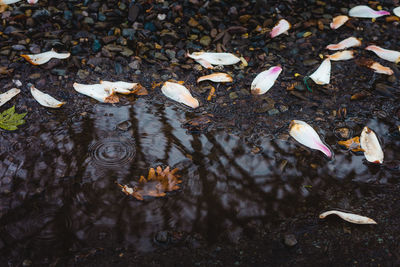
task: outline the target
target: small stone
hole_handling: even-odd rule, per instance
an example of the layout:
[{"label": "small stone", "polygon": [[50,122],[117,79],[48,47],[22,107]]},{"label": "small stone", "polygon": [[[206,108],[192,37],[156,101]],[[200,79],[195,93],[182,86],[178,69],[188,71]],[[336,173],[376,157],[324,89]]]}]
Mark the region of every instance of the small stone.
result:
[{"label": "small stone", "polygon": [[28,266],[32,265],[32,261],[28,259],[25,259],[22,264],[22,266]]},{"label": "small stone", "polygon": [[204,47],[205,45],[206,47],[210,45],[211,41],[211,37],[209,36],[203,36],[200,40],[200,45],[201,43]]},{"label": "small stone", "polygon": [[304,60],[303,63],[304,66],[312,66],[318,64],[319,61],[318,61],[314,59],[306,59],[308,60]]},{"label": "small stone", "polygon": [[198,26],[199,24],[194,18],[190,18],[188,22],[189,26],[194,27]]},{"label": "small stone", "polygon": [[130,65],[128,65],[131,69],[135,70],[138,70],[140,67],[140,62],[137,60],[134,61],[128,64]]},{"label": "small stone", "polygon": [[176,52],[172,50],[168,49],[165,51],[165,52],[170,59],[174,59],[176,56]]},{"label": "small stone", "polygon": [[127,28],[122,30],[122,35],[130,40],[133,40],[135,36],[136,32],[137,31],[131,28]]},{"label": "small stone", "polygon": [[155,32],[156,30],[156,29],[155,25],[151,22],[147,22],[144,27],[145,30],[150,30],[148,31]]},{"label": "small stone", "polygon": [[95,24],[94,23],[94,22],[93,18],[89,17],[84,17],[86,18],[82,21],[86,24],[91,25]]},{"label": "small stone", "polygon": [[101,49],[101,44],[99,40],[95,39],[93,42],[92,47],[93,52],[99,52]]},{"label": "small stone", "polygon": [[160,243],[167,243],[169,238],[169,236],[168,231],[161,231],[157,232],[157,233],[155,237],[155,240]]},{"label": "small stone", "polygon": [[292,234],[288,234],[284,236],[284,244],[289,247],[293,247],[294,246],[298,243],[295,236]]},{"label": "small stone", "polygon": [[279,110],[275,108],[268,110],[268,115],[272,116],[278,114],[279,114]]},{"label": "small stone", "polygon": [[132,125],[133,124],[129,121],[125,121],[120,123],[116,126],[117,128],[118,129],[122,131],[127,131]]},{"label": "small stone", "polygon": [[165,61],[168,61],[168,58],[163,55],[162,53],[158,52],[157,51],[154,55],[154,58]]},{"label": "small stone", "polygon": [[238,96],[236,92],[231,92],[229,95],[230,99],[233,100],[238,98]]},{"label": "small stone", "polygon": [[59,76],[65,76],[66,74],[66,70],[64,69],[53,69],[52,68],[51,73]]},{"label": "small stone", "polygon": [[30,75],[29,74],[29,79],[35,80],[40,78],[41,76],[41,74],[39,73],[34,73]]},{"label": "small stone", "polygon": [[81,79],[84,80],[82,79],[86,79],[89,75],[89,71],[81,69],[77,72],[77,76]]}]

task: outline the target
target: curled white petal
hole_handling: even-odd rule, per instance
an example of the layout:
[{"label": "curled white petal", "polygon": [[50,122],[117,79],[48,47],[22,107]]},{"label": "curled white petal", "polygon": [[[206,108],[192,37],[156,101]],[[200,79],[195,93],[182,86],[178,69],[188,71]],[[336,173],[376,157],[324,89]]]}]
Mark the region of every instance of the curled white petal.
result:
[{"label": "curled white petal", "polygon": [[382,74],[391,75],[393,75],[393,70],[388,67],[386,67],[377,62],[373,62],[375,63],[372,63],[369,67],[374,70],[374,72]]},{"label": "curled white petal", "polygon": [[368,162],[383,164],[384,155],[383,152],[376,135],[371,129],[366,126],[365,126],[361,134],[360,139],[361,148],[364,150],[364,155]]},{"label": "curled white petal", "polygon": [[397,7],[393,9],[393,13],[397,16],[400,17],[400,6],[398,7]]},{"label": "curled white petal", "polygon": [[283,33],[287,33],[290,28],[291,28],[291,24],[286,20],[285,19],[281,19],[275,27],[271,30],[270,34],[271,38],[273,38]]},{"label": "curled white petal", "polygon": [[74,83],[73,86],[76,91],[80,93],[95,99],[98,101],[105,103],[114,103],[118,102],[118,97],[113,95],[116,93],[111,89],[107,88],[104,84],[84,84]]},{"label": "curled white petal", "polygon": [[229,74],[225,73],[212,73],[214,74],[207,75],[200,77],[197,79],[197,83],[201,82],[202,81],[209,80],[213,82],[218,82],[222,83],[227,82],[232,82],[233,80],[231,76]]},{"label": "curled white petal", "polygon": [[203,67],[208,68],[213,68],[212,64],[213,65],[232,65],[238,63],[241,59],[230,53],[224,53],[204,52],[195,52],[191,54],[187,54],[187,56],[195,60],[203,66]]},{"label": "curled white petal", "polygon": [[0,106],[4,105],[4,104],[10,100],[15,96],[20,93],[20,89],[14,88],[11,89],[4,93],[0,94]]},{"label": "curled white petal", "polygon": [[332,152],[330,150],[321,140],[318,134],[317,133],[310,125],[303,121],[297,120],[293,120],[290,125],[289,128],[289,134],[299,143],[312,149],[315,149],[320,151],[330,158],[332,156]]},{"label": "curled white petal", "polygon": [[20,1],[22,0],[0,0],[0,5],[7,5],[19,2]]},{"label": "curled white petal", "polygon": [[53,49],[51,50],[43,53],[31,55],[20,55],[24,58],[30,63],[34,65],[39,65],[47,63],[47,62],[53,58],[64,59],[68,58],[70,55],[70,53],[59,53],[55,52]]},{"label": "curled white petal", "polygon": [[331,67],[331,63],[329,58],[326,58],[319,67],[313,74],[309,76],[315,83],[320,85],[329,84],[330,82]]},{"label": "curled white petal", "polygon": [[251,85],[251,90],[252,94],[258,94],[258,95],[266,93],[274,84],[276,80],[280,74],[282,70],[282,68],[278,66],[276,66],[269,68],[269,69],[258,74],[253,81]]},{"label": "curled white petal", "polygon": [[121,81],[114,82],[106,81],[100,81],[100,84],[104,85],[104,87],[111,90],[111,91],[115,91],[117,93],[125,94],[129,94],[133,93],[136,88],[138,87],[138,83],[133,83]]},{"label": "curled white petal", "polygon": [[400,62],[400,52],[398,51],[385,49],[378,46],[372,45],[369,46],[364,49],[371,51],[372,51],[378,56],[381,58],[391,62],[397,63]]},{"label": "curled white petal", "polygon": [[37,89],[32,85],[30,88],[31,93],[34,98],[37,102],[43,106],[51,108],[58,108],[65,104],[65,102],[62,102],[57,100],[51,96],[45,93],[44,93]]},{"label": "curled white petal", "polygon": [[331,44],[326,47],[327,49],[332,50],[340,50],[348,48],[353,47],[361,46],[361,41],[358,39],[354,37],[350,37],[343,40],[337,44]]},{"label": "curled white petal", "polygon": [[367,6],[363,5],[358,5],[360,6],[353,7],[353,8],[349,10],[349,16],[353,17],[366,18],[376,18],[387,15],[390,15],[390,12],[386,11],[377,11]]},{"label": "curled white petal", "polygon": [[198,108],[199,104],[198,100],[192,96],[188,89],[184,86],[180,84],[171,82],[165,82],[161,89],[162,93],[169,98],[173,100],[184,104],[193,108]]},{"label": "curled white petal", "polygon": [[354,51],[350,50],[345,50],[343,51],[337,52],[331,55],[327,56],[330,60],[335,61],[349,60],[354,58]]},{"label": "curled white petal", "polygon": [[332,29],[337,29],[347,22],[349,18],[350,17],[343,15],[339,15],[341,16],[334,17],[332,23],[330,23],[331,30]]},{"label": "curled white petal", "polygon": [[344,220],[355,224],[377,224],[373,219],[363,216],[351,213],[348,213],[335,210],[330,210],[332,211],[327,211],[319,215],[319,218],[322,219],[332,214],[334,214],[338,216]]}]

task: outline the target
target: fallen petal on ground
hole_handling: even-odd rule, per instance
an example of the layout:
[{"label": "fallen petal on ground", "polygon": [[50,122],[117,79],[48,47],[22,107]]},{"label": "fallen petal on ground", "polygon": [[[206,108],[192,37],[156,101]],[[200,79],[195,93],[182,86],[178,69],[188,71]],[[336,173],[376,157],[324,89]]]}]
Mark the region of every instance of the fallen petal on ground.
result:
[{"label": "fallen petal on ground", "polygon": [[309,76],[315,83],[321,85],[328,84],[330,83],[331,67],[331,63],[329,58],[328,58],[326,59],[325,59],[315,72]]},{"label": "fallen petal on ground", "polygon": [[374,52],[378,57],[379,57],[385,60],[396,63],[400,62],[400,52],[398,51],[385,49],[378,46],[372,45],[369,46],[364,49]]},{"label": "fallen petal on ground", "polygon": [[377,11],[367,6],[363,5],[358,5],[360,6],[353,7],[353,8],[349,10],[349,16],[353,17],[366,18],[376,18],[387,15],[390,15],[390,12],[386,11]]},{"label": "fallen petal on ground", "polygon": [[348,21],[349,17],[345,15],[339,15],[341,16],[334,17],[332,23],[330,23],[330,24],[331,29],[335,29],[334,30],[339,28],[340,27]]},{"label": "fallen petal on ground", "polygon": [[337,44],[331,44],[326,47],[327,49],[332,50],[341,50],[346,49],[352,47],[356,47],[361,46],[361,41],[358,39],[354,37],[350,37],[343,40]]},{"label": "fallen petal on ground", "polygon": [[4,93],[0,94],[0,106],[4,105],[6,103],[10,100],[15,96],[20,93],[20,89],[14,88],[11,89]]},{"label": "fallen petal on ground", "polygon": [[351,213],[348,213],[335,210],[329,210],[331,211],[327,211],[319,215],[319,219],[323,219],[332,214],[334,214],[338,216],[344,220],[351,223],[358,224],[377,224],[373,219],[363,216]]},{"label": "fallen petal on ground", "polygon": [[276,67],[271,67],[271,68],[258,74],[253,81],[251,85],[251,90],[252,94],[258,94],[256,95],[264,94],[273,86],[276,80],[280,74],[282,70],[282,68],[278,66],[274,66]]},{"label": "fallen petal on ground", "polygon": [[214,74],[207,75],[200,77],[197,79],[197,83],[201,82],[202,81],[209,80],[213,82],[222,82],[220,83],[228,82],[232,82],[233,80],[231,76],[229,74],[225,73],[212,73]]},{"label": "fallen petal on ground", "polygon": [[173,100],[184,104],[193,108],[198,108],[199,104],[198,100],[192,96],[188,89],[184,86],[180,84],[171,82],[165,82],[161,89],[162,93],[169,98]]},{"label": "fallen petal on ground", "polygon": [[44,93],[37,89],[32,85],[30,88],[31,93],[34,98],[37,102],[43,106],[51,108],[59,108],[66,103],[57,100],[51,96],[45,93]]},{"label": "fallen petal on ground", "polygon": [[291,27],[291,25],[287,20],[283,19],[281,19],[275,27],[274,25],[274,27],[270,33],[271,38],[273,38],[283,33],[288,33],[288,31]]},{"label": "fallen petal on ground", "polygon": [[364,155],[367,160],[368,161],[374,163],[382,164],[383,162],[384,156],[383,152],[376,135],[371,129],[366,126],[365,126],[361,134],[360,139],[361,147],[364,151]]}]

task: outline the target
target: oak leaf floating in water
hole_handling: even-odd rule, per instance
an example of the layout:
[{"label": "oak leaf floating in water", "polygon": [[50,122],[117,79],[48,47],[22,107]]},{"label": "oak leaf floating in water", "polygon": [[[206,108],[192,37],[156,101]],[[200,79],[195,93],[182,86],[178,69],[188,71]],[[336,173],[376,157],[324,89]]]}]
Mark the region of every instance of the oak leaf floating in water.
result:
[{"label": "oak leaf floating in water", "polygon": [[378,46],[372,45],[369,46],[364,49],[374,52],[378,57],[379,57],[385,60],[396,63],[396,64],[400,62],[400,52],[398,51],[385,49]]},{"label": "oak leaf floating in water", "polygon": [[0,113],[0,128],[11,131],[13,130],[17,130],[17,126],[21,125],[25,123],[25,120],[23,120],[27,113],[23,113],[21,114],[15,113],[15,106],[12,107]]},{"label": "oak leaf floating in water", "polygon": [[366,126],[365,126],[361,134],[360,139],[361,147],[364,151],[364,155],[367,160],[368,161],[374,163],[383,164],[384,154],[377,138],[376,134],[371,129]]},{"label": "oak leaf floating in water", "polygon": [[15,96],[20,93],[20,89],[14,88],[11,89],[4,93],[0,94],[0,106],[4,105],[4,104],[10,100]]},{"label": "oak leaf floating in water", "polygon": [[297,120],[292,120],[289,127],[289,134],[299,143],[312,149],[315,149],[320,151],[330,158],[332,157],[332,153],[328,147],[322,142],[318,134],[317,133],[310,125],[303,121]]},{"label": "oak leaf floating in water", "polygon": [[161,89],[162,93],[167,97],[173,100],[186,105],[193,108],[198,108],[199,104],[198,100],[192,96],[189,90],[184,86],[178,83],[170,82],[166,81],[168,82],[165,82]]},{"label": "oak leaf floating in water", "polygon": [[265,94],[274,84],[276,80],[282,71],[282,67],[276,66],[269,68],[269,69],[258,74],[252,82],[251,87],[251,93],[254,94],[258,95]]},{"label": "oak leaf floating in water", "polygon": [[339,28],[340,27],[348,21],[349,17],[345,15],[342,15],[334,17],[332,23],[330,25],[331,29],[335,29],[334,30]]},{"label": "oak leaf floating in water", "polygon": [[354,37],[350,37],[348,38],[343,40],[337,44],[331,44],[326,47],[327,49],[332,50],[341,50],[346,49],[352,47],[357,47],[362,45],[360,44],[362,44],[360,40]]},{"label": "oak leaf floating in water", "polygon": [[288,34],[288,30],[291,28],[291,24],[286,20],[285,19],[281,19],[273,28],[270,33],[271,38],[273,38],[279,35],[285,33],[283,34]]},{"label": "oak leaf floating in water", "polygon": [[319,219],[323,219],[332,214],[334,214],[338,216],[344,220],[355,224],[377,224],[373,219],[363,216],[351,213],[348,213],[335,210],[330,210],[332,211],[327,211],[319,215]]},{"label": "oak leaf floating in water", "polygon": [[364,149],[361,148],[360,140],[358,136],[353,138],[352,138],[348,140],[342,141],[338,141],[338,144],[342,146],[344,146],[348,149],[349,149],[354,152],[364,152]]},{"label": "oak leaf floating in water", "polygon": [[390,12],[386,11],[377,11],[365,5],[358,5],[360,6],[356,6],[349,10],[349,16],[353,17],[366,18],[376,18],[387,15],[390,15]]},{"label": "oak leaf floating in water", "polygon": [[44,93],[37,89],[32,85],[31,84],[30,91],[31,93],[34,98],[37,102],[43,106],[51,108],[59,108],[67,102],[62,102],[57,100],[51,96],[45,93]]},{"label": "oak leaf floating in water", "polygon": [[162,197],[166,195],[166,192],[174,191],[179,189],[179,184],[183,182],[177,178],[181,177],[176,174],[178,168],[171,170],[168,165],[163,171],[160,165],[156,169],[150,168],[147,179],[143,176],[141,176],[137,186],[132,188],[126,185],[117,184],[122,188],[122,190],[125,194],[130,195],[134,197],[138,200],[143,200],[143,197],[147,196],[156,197]]},{"label": "oak leaf floating in water", "polygon": [[21,57],[25,58],[28,62],[34,65],[41,65],[46,63],[52,59],[53,58],[61,59],[65,59],[69,57],[70,55],[70,53],[56,53],[54,49],[50,49],[52,50],[43,53],[31,55],[21,55]]},{"label": "oak leaf floating in water", "polygon": [[206,52],[195,52],[191,54],[187,53],[187,56],[193,59],[203,66],[204,68],[213,69],[213,65],[232,65],[237,63],[241,61],[240,58],[236,57],[236,56],[230,53],[226,53]]}]

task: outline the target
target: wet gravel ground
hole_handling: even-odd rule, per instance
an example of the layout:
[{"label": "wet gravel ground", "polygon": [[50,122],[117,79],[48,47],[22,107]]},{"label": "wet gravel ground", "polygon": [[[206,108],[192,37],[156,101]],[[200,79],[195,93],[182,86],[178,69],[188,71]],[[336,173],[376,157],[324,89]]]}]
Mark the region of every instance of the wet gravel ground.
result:
[{"label": "wet gravel ground", "polygon": [[[0,132],[1,186],[0,236],[1,262],[8,266],[124,266],[128,265],[151,266],[294,266],[315,266],[325,264],[344,266],[395,266],[400,264],[399,229],[399,157],[400,135],[397,127],[400,123],[399,88],[400,71],[397,65],[382,60],[363,48],[371,44],[400,51],[400,23],[397,17],[381,17],[374,22],[369,19],[352,19],[335,32],[328,27],[333,16],[347,13],[349,8],[357,4],[368,4],[375,9],[379,6],[388,11],[399,5],[398,1],[355,1],[350,4],[342,1],[169,1],[49,1],[30,6],[23,2],[13,5],[1,14],[0,37],[0,80],[1,92],[13,87],[12,79],[22,81],[21,94],[3,107],[8,108],[15,104],[17,112],[28,112],[25,125],[15,132]],[[292,196],[281,201],[282,211],[272,211],[270,217],[245,221],[243,231],[237,234],[224,228],[211,240],[203,234],[168,228],[154,235],[154,251],[142,252],[133,246],[115,243],[107,247],[82,245],[78,247],[60,246],[68,248],[62,253],[37,253],[24,250],[25,242],[19,242],[17,248],[7,227],[24,212],[14,209],[20,205],[18,199],[23,198],[25,204],[31,200],[30,193],[15,190],[18,184],[8,181],[20,176],[8,167],[22,150],[42,149],[36,138],[46,128],[50,129],[55,125],[75,125],[96,114],[96,102],[74,91],[73,82],[96,83],[100,80],[121,80],[138,82],[148,89],[149,96],[123,96],[118,107],[142,101],[156,105],[177,105],[161,95],[159,83],[170,79],[184,82],[201,104],[195,111],[179,106],[186,113],[180,125],[193,135],[222,131],[237,136],[257,154],[265,137],[284,141],[289,139],[287,128],[291,119],[301,119],[313,125],[337,154],[345,153],[336,141],[359,135],[364,125],[372,125],[383,143],[386,163],[381,168],[362,163],[361,171],[346,171],[346,161],[353,153],[336,158],[342,163],[334,166],[337,177],[324,174],[323,156],[301,148],[295,150],[299,168],[309,169],[310,176],[339,180],[328,186],[313,185],[305,189],[308,193],[307,198]],[[371,58],[392,69],[395,75],[382,75],[357,64],[357,60],[332,62],[331,84],[326,86],[311,85],[312,93],[306,89],[302,79],[320,65],[322,55],[327,55],[326,45],[338,42],[350,36],[362,38],[363,45],[356,49],[358,58]],[[206,82],[196,85],[198,76],[212,73],[185,56],[186,52],[201,51],[233,52],[247,60],[248,67],[239,64],[222,69],[234,77],[234,82],[218,85]],[[249,92],[251,82],[258,73],[275,65],[282,65],[283,71],[272,89],[265,95],[254,97]],[[373,226],[351,225],[335,217],[320,221],[317,214],[332,207],[372,217],[379,223]],[[47,51],[52,49],[73,54],[69,60],[53,60],[39,67],[28,64],[20,55]],[[68,103],[60,110],[49,110],[42,107],[32,98],[27,87],[28,83]],[[293,26],[289,33],[270,40],[269,31],[280,18],[286,18]],[[41,181],[31,199],[36,198],[46,186]],[[216,88],[216,96],[207,101],[212,85]],[[199,126],[191,119],[203,118]]]}]

